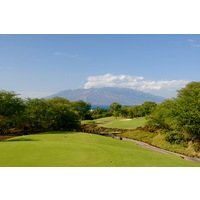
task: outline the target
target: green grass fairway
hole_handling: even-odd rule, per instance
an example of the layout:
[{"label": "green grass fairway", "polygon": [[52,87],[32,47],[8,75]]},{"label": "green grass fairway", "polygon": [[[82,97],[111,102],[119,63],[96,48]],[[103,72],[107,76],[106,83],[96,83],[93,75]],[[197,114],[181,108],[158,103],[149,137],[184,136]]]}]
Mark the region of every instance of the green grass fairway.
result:
[{"label": "green grass fairway", "polygon": [[31,166],[43,166],[47,167],[54,166],[52,167],[61,166],[111,166],[182,166],[200,166],[200,163],[196,163],[191,161],[187,161],[177,156],[164,154],[159,153],[142,148],[131,142],[111,138],[98,135],[84,133],[54,132],[55,133],[38,134],[18,137],[12,138],[6,141],[0,143],[0,166],[14,166],[12,167],[22,166],[26,167]]},{"label": "green grass fairway", "polygon": [[86,120],[82,121],[82,124],[98,124],[96,125],[101,126],[109,128],[137,128],[139,126],[144,126],[146,122],[146,121],[145,117],[136,118],[132,119],[128,119],[120,117],[117,118],[113,117],[105,117],[107,118],[102,118],[94,120]]}]

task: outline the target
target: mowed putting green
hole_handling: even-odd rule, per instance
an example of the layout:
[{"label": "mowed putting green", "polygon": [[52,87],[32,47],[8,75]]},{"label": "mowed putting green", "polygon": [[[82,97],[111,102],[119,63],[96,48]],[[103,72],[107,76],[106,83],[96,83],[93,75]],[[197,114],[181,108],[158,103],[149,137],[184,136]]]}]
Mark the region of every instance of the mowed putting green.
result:
[{"label": "mowed putting green", "polygon": [[200,166],[200,163],[196,163],[191,161],[187,161],[177,156],[164,154],[152,151],[138,146],[134,143],[103,136],[84,133],[72,133],[68,132],[58,133],[60,132],[38,134],[16,137],[0,143],[0,167],[18,167],[16,166],[32,167],[36,166],[40,167],[73,166],[81,167],[90,166],[100,166],[110,167],[119,166],[119,167],[126,166],[139,166],[137,167],[146,166],[148,167],[153,166],[191,166]]}]

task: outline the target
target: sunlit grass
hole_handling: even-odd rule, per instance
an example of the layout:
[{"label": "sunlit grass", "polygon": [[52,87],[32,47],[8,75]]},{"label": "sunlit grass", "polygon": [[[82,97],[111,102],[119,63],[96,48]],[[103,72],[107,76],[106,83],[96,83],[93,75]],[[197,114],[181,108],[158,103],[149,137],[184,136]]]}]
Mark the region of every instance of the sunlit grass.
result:
[{"label": "sunlit grass", "polygon": [[0,143],[0,166],[43,166],[47,167],[54,166],[82,166],[80,167],[89,166],[150,166],[200,166],[200,163],[193,162],[184,160],[177,156],[158,153],[138,146],[134,143],[103,136],[84,133],[74,133],[66,132],[62,133],[58,132],[53,134],[38,134],[18,137],[12,138],[6,141]]},{"label": "sunlit grass", "polygon": [[118,118],[114,117],[105,117],[107,118],[102,118],[94,120],[86,120],[82,121],[82,124],[98,124],[96,125],[101,126],[109,128],[135,128],[140,126],[144,126],[146,122],[146,121],[145,117],[136,118],[130,119],[119,117]]}]

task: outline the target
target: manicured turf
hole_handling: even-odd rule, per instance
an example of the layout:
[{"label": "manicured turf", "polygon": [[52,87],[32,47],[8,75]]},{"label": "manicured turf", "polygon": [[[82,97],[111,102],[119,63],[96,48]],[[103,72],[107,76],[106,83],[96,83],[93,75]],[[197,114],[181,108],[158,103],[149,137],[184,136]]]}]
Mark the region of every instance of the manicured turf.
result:
[{"label": "manicured turf", "polygon": [[101,126],[111,128],[135,128],[139,126],[144,126],[146,122],[146,121],[145,117],[136,118],[132,119],[128,119],[120,117],[117,118],[113,117],[105,117],[107,118],[102,118],[94,120],[88,120],[82,121],[82,124],[86,123],[97,124],[99,126]]},{"label": "manicured turf", "polygon": [[200,163],[193,162],[184,160],[178,156],[163,154],[142,148],[131,142],[115,139],[108,137],[98,135],[83,133],[55,132],[53,133],[39,134],[24,136],[13,138],[3,142],[0,142],[0,166],[43,166],[47,167],[52,166],[82,166],[80,167],[89,166],[160,166],[200,166]]}]

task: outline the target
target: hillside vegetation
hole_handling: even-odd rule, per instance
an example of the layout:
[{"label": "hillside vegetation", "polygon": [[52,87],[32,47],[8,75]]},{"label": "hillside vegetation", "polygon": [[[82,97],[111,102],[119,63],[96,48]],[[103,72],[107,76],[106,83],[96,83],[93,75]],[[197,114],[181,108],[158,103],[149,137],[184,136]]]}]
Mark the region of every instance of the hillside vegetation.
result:
[{"label": "hillside vegetation", "polygon": [[[113,134],[116,136],[126,138],[133,139],[145,142],[151,145],[174,152],[183,154],[192,157],[200,157],[200,152],[195,149],[195,146],[193,142],[189,140],[184,142],[183,141],[179,142],[177,142],[169,141],[168,138],[170,133],[166,133],[161,130],[163,129],[156,129],[146,126],[146,125],[148,121],[145,117],[134,118],[132,119],[128,119],[120,117],[117,118],[113,117],[108,117],[106,118],[102,118],[94,120],[84,120],[81,122],[82,126],[82,131],[87,132],[99,134]],[[177,139],[178,141],[178,136]]]}]

